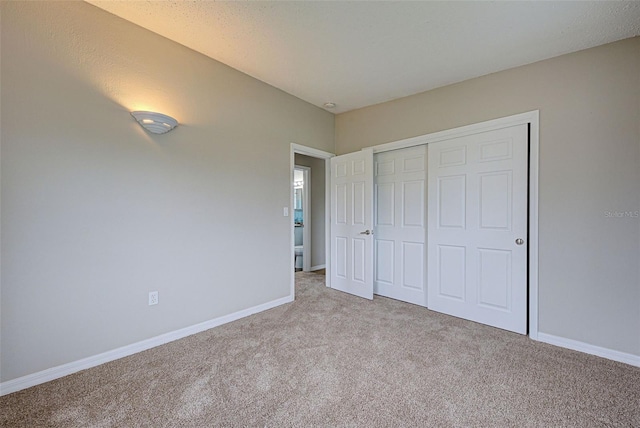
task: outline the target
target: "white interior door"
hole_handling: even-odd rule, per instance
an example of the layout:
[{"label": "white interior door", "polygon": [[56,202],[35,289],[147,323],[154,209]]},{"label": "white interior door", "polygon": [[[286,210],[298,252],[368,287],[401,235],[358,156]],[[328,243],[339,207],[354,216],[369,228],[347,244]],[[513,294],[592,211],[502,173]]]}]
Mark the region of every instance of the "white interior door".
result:
[{"label": "white interior door", "polygon": [[374,247],[375,258],[374,293],[388,297],[427,307],[426,276],[426,247],[425,243],[426,231],[426,145],[379,153],[374,156],[374,222],[375,226]]},{"label": "white interior door", "polygon": [[358,152],[331,158],[331,288],[373,300],[373,149],[365,149]]},{"label": "white interior door", "polygon": [[428,296],[430,309],[526,335],[527,323],[527,267],[528,133],[526,124],[428,144]]}]

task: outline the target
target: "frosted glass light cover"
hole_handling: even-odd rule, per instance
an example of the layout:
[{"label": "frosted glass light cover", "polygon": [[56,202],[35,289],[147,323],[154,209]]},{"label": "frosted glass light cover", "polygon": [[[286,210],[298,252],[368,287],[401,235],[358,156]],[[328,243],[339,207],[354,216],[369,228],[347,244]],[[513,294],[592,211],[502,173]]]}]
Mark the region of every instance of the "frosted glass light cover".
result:
[{"label": "frosted glass light cover", "polygon": [[150,132],[156,134],[163,134],[175,128],[178,124],[177,120],[169,116],[160,113],[145,111],[135,111],[130,113],[137,121],[140,125]]}]

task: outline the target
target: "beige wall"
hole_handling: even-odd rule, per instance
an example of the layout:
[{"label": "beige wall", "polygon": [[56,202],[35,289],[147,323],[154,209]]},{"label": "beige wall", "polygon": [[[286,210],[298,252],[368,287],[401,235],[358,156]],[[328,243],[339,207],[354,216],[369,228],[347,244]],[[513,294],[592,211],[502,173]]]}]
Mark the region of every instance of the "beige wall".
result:
[{"label": "beige wall", "polygon": [[[6,381],[283,297],[290,294],[290,217],[283,217],[283,207],[290,205],[290,143],[294,142],[326,151],[334,151],[334,115],[83,2],[2,2],[1,17],[1,191],[2,266],[1,279],[1,380]],[[182,124],[169,134],[155,136],[145,133],[128,113],[135,109],[153,109],[176,117]],[[158,289],[160,305],[148,307],[147,293]]]},{"label": "beige wall", "polygon": [[325,257],[326,259],[325,246],[325,160],[300,154],[295,154],[295,164],[301,166],[306,166],[311,168],[311,244],[311,267],[325,265]]},{"label": "beige wall", "polygon": [[336,119],[336,152],[341,155],[365,147],[533,110],[540,109],[539,274],[539,320],[541,332],[640,356],[640,220],[636,217],[611,218],[605,212],[640,211],[640,38],[634,38],[486,76],[412,96],[338,115]]}]

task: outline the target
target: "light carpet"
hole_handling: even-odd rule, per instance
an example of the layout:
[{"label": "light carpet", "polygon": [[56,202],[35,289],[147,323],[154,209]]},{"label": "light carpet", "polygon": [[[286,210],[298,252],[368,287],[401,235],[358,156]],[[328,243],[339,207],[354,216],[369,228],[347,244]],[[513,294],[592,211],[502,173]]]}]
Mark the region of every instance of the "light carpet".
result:
[{"label": "light carpet", "polygon": [[10,427],[307,427],[312,426],[389,427],[640,427],[640,368],[532,341],[523,336],[448,316],[390,299],[377,297],[371,302],[324,287],[324,276],[312,273],[297,273],[296,301],[162,346],[0,398],[0,425]]}]

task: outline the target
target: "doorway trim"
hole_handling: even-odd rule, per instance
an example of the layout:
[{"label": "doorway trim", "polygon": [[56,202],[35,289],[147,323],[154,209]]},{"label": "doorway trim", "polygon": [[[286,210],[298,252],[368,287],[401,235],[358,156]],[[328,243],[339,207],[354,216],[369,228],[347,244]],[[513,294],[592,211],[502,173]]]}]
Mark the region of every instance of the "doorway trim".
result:
[{"label": "doorway trim", "polygon": [[529,133],[529,166],[528,177],[529,181],[528,208],[529,223],[528,291],[528,334],[531,339],[538,340],[539,329],[538,324],[538,254],[539,250],[538,221],[539,167],[539,109],[519,114],[446,130],[373,146],[373,153],[378,153],[421,145],[508,127],[523,124],[528,125]]},{"label": "doorway trim", "polygon": [[330,200],[327,196],[330,186],[330,182],[331,176],[329,159],[335,156],[335,154],[295,143],[290,143],[290,173],[289,184],[290,196],[289,201],[290,223],[290,243],[289,247],[290,253],[290,297],[295,300],[295,275],[294,252],[294,218],[293,214],[294,200],[294,191],[293,186],[295,162],[295,154],[300,154],[325,160],[325,253],[326,275],[326,286],[330,288]]}]

